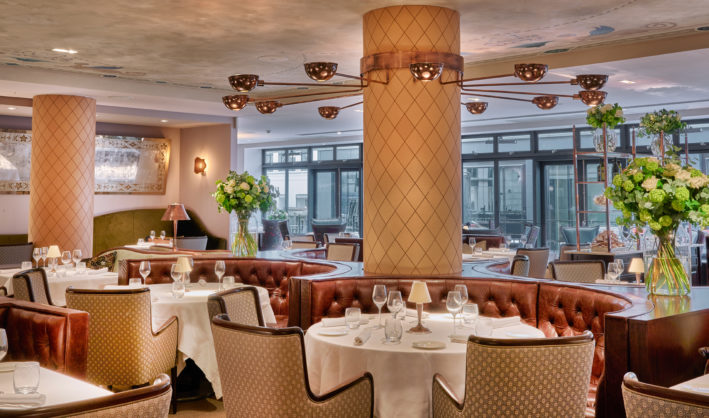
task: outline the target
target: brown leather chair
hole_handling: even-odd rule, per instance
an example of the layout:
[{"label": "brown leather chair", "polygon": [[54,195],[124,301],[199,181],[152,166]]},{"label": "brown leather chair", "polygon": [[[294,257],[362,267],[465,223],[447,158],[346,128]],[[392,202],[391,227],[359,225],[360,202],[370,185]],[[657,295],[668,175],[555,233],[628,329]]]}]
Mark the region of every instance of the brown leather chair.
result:
[{"label": "brown leather chair", "polygon": [[526,255],[529,259],[530,263],[529,272],[529,277],[536,278],[544,278],[549,258],[549,248],[518,248],[516,254],[519,255]]},{"label": "brown leather chair", "polygon": [[38,361],[42,367],[47,368],[82,379],[86,376],[89,332],[89,314],[85,312],[42,304],[16,300],[11,298],[0,297],[0,328],[4,328],[7,334],[9,350],[4,361]]},{"label": "brown leather chair", "polygon": [[560,281],[580,283],[594,283],[598,280],[602,280],[605,276],[605,263],[601,260],[581,260],[577,261],[555,261],[551,263],[553,278]]},{"label": "brown leather chair", "polygon": [[19,272],[14,275],[12,279],[14,297],[19,300],[23,300],[51,305],[54,305],[52,301],[45,271],[42,267]]},{"label": "brown leather chair", "polygon": [[231,321],[246,325],[257,326],[265,326],[262,313],[258,292],[257,288],[250,286],[244,286],[226,290],[213,294],[208,297],[208,311],[210,322],[213,317],[223,314],[228,315]]},{"label": "brown leather chair", "polygon": [[709,417],[709,395],[700,393],[677,390],[640,382],[634,373],[628,371],[623,378],[622,391],[625,410],[627,418],[664,417]]}]

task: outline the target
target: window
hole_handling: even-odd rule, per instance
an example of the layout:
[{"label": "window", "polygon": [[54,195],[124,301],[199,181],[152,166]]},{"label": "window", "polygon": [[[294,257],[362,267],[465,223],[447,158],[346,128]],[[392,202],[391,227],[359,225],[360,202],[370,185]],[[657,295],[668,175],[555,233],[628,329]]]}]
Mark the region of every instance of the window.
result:
[{"label": "window", "polygon": [[[698,123],[696,124],[692,124],[687,126],[687,137],[688,143],[693,144],[698,144],[705,145],[709,144],[709,124],[705,123]],[[683,133],[680,137],[680,144],[684,145],[684,136]]]},{"label": "window", "polygon": [[563,132],[558,132],[542,133],[538,134],[538,150],[550,150],[573,149],[573,139],[571,131],[565,131]]},{"label": "window", "polygon": [[346,232],[360,232],[360,208],[361,202],[360,198],[361,188],[361,181],[360,170],[342,170],[340,174],[340,212],[341,216],[346,222]]},{"label": "window", "polygon": [[544,206],[545,234],[547,242],[551,240],[557,242],[565,241],[560,236],[562,227],[575,226],[575,198],[573,176],[573,164],[555,164],[544,166],[543,175],[544,179],[542,192],[544,197],[543,202]]},{"label": "window", "polygon": [[360,159],[360,145],[350,145],[346,146],[337,146],[337,160],[343,161],[344,160],[351,160]]},{"label": "window", "polygon": [[500,161],[498,168],[498,176],[500,184],[499,197],[498,201],[499,205],[499,225],[504,235],[519,235],[523,233],[524,226],[526,222],[532,222],[533,218],[533,190],[528,187],[532,182],[532,160],[515,160],[513,161]]},{"label": "window", "polygon": [[281,163],[285,162],[285,150],[267,150],[264,154],[264,160],[265,158],[264,164],[274,164]]},{"label": "window", "polygon": [[510,135],[500,136],[498,139],[498,152],[509,152],[514,151],[519,152],[530,151],[530,134],[525,134],[523,135]]},{"label": "window", "polygon": [[268,169],[265,173],[271,184],[279,193],[279,197],[277,198],[277,202],[276,209],[281,210],[286,210],[286,181],[285,170],[281,169]]},{"label": "window", "polygon": [[494,213],[495,209],[494,200],[494,178],[493,174],[494,166],[493,162],[467,162],[463,164],[463,222],[477,224],[484,228],[490,226],[490,221],[494,221]]},{"label": "window", "polygon": [[314,161],[330,161],[334,159],[334,147],[319,147],[311,149],[313,154],[311,159]]},{"label": "window", "polygon": [[308,160],[308,151],[307,147],[302,149],[292,149],[288,150],[288,161],[289,163],[298,162],[307,162]]},{"label": "window", "polygon": [[471,154],[490,153],[494,152],[494,137],[490,136],[485,137],[465,138],[462,139],[462,154]]},{"label": "window", "polygon": [[310,228],[308,221],[308,169],[288,169],[288,194],[287,207],[289,229],[290,233],[296,235],[301,234],[305,234]]}]

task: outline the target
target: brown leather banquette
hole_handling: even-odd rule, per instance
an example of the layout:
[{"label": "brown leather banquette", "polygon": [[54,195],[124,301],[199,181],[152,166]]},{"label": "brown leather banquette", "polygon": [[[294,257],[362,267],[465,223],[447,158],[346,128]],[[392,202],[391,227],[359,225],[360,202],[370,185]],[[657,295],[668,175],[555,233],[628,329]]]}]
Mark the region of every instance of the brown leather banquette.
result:
[{"label": "brown leather banquette", "polygon": [[[478,304],[481,315],[496,317],[520,316],[522,321],[539,329],[548,337],[580,335],[589,329],[594,335],[596,345],[589,396],[589,414],[593,412],[597,399],[596,393],[604,373],[604,317],[606,313],[623,310],[633,305],[630,300],[618,295],[586,287],[557,283],[541,280],[501,278],[452,278],[418,279],[426,281],[433,302],[423,307],[428,312],[446,312],[445,299],[448,291],[452,290],[456,284],[464,283],[468,287],[469,301]],[[300,304],[291,303],[291,316],[299,315],[301,328],[305,329],[325,317],[343,316],[346,307],[360,307],[363,312],[374,313],[378,311],[372,300],[373,284],[385,284],[389,290],[400,290],[405,301],[410,291],[412,280],[381,277],[348,277],[315,279],[297,278],[291,286],[300,286]]]},{"label": "brown leather banquette", "polygon": [[[313,263],[301,260],[275,260],[251,258],[193,258],[194,265],[190,275],[190,282],[197,282],[201,279],[211,282],[218,282],[217,276],[214,272],[214,267],[217,260],[224,260],[226,271],[225,276],[234,276],[236,282],[263,287],[268,290],[270,297],[270,302],[279,326],[288,326],[289,304],[289,278],[295,276],[305,276],[332,272],[338,268],[333,264],[323,263]],[[151,271],[146,280],[146,284],[171,283],[170,270],[172,264],[176,263],[176,258],[166,258],[162,259],[150,259]],[[141,260],[123,260],[119,267],[118,284],[128,284],[128,279],[140,277],[139,268]]]},{"label": "brown leather banquette", "polygon": [[88,338],[88,326],[89,316],[86,312],[36,303],[20,301],[5,297],[0,297],[0,328],[4,328],[7,334],[9,350],[5,360],[14,361],[38,361],[42,367],[58,371],[79,378],[84,378],[86,374]]}]

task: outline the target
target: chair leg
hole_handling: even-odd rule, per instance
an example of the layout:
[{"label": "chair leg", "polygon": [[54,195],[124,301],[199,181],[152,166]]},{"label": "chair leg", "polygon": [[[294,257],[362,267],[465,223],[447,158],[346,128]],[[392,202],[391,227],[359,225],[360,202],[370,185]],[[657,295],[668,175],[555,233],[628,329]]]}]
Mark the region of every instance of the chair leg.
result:
[{"label": "chair leg", "polygon": [[177,410],[177,368],[175,365],[171,370],[171,381],[172,391],[170,409],[170,414],[176,414]]}]

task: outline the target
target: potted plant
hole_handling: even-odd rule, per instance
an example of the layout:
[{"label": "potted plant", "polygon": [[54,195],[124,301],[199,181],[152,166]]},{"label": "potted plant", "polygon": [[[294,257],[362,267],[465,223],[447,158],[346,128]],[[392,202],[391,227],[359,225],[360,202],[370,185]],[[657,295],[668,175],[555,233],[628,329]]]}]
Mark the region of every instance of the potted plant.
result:
[{"label": "potted plant", "polygon": [[286,223],[288,214],[282,210],[273,210],[268,212],[262,221],[263,223],[263,235],[261,243],[261,250],[275,250],[280,249],[283,241],[283,235],[282,228],[287,229],[287,225],[280,225]]},{"label": "potted plant", "polygon": [[594,133],[593,141],[595,150],[599,152],[603,152],[604,134],[605,130],[605,136],[606,148],[608,152],[614,151],[618,144],[618,139],[614,130],[617,125],[625,122],[622,108],[616,103],[614,104],[605,104],[594,106],[588,110],[586,120],[588,124],[596,129]]},{"label": "potted plant", "polygon": [[660,109],[662,110],[644,114],[640,122],[640,128],[638,132],[638,137],[651,137],[651,152],[657,157],[663,157],[666,155],[674,155],[677,151],[672,142],[672,134],[686,128],[686,123],[682,122],[679,113],[673,110]]}]

